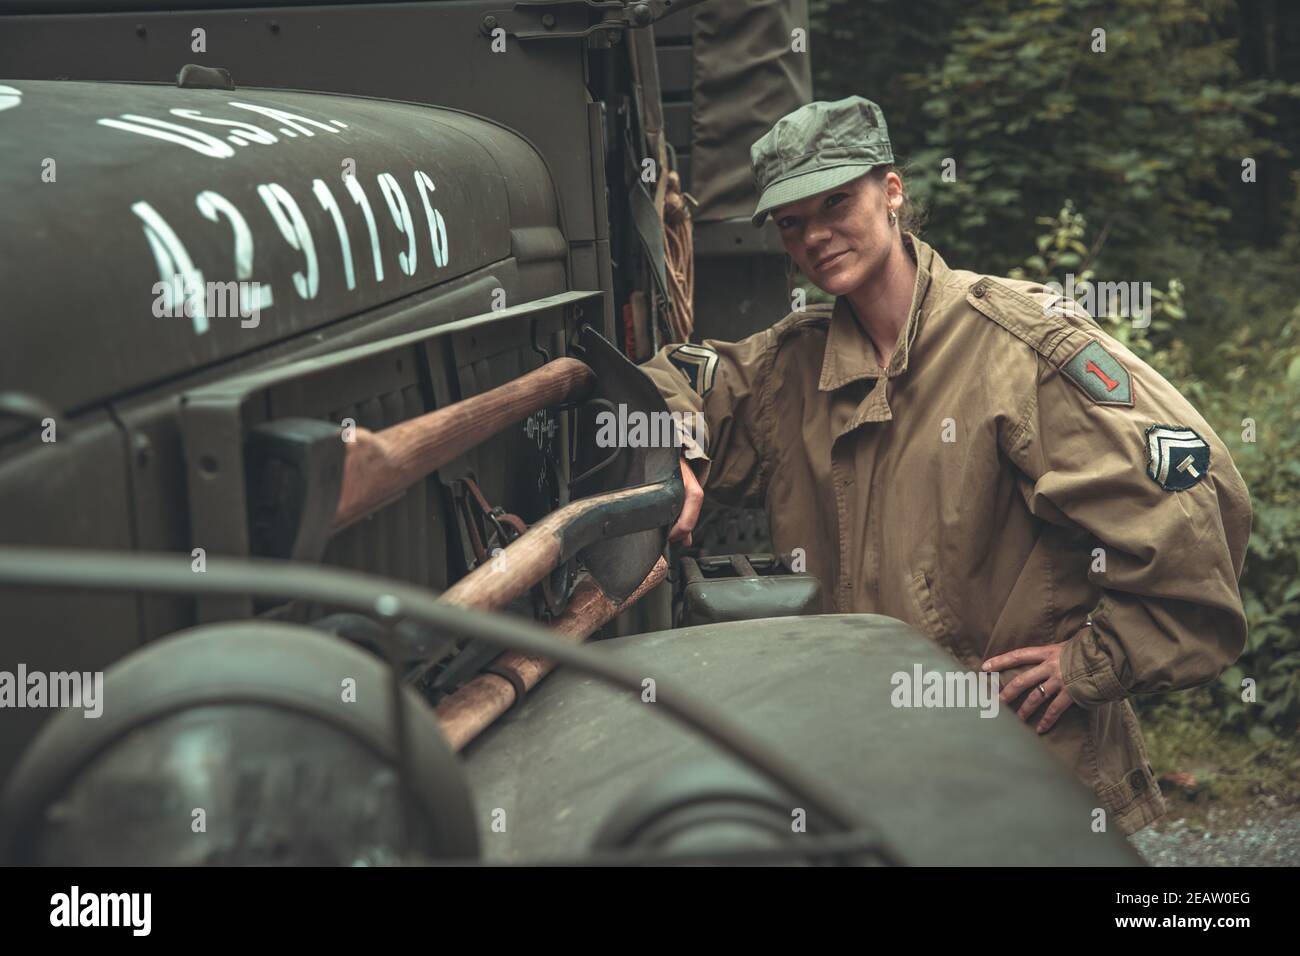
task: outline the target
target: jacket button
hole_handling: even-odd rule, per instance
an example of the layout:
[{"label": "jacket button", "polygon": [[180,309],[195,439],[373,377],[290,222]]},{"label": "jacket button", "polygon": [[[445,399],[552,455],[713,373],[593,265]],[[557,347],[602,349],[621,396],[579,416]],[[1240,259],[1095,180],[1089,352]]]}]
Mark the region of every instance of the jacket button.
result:
[{"label": "jacket button", "polygon": [[1135,769],[1129,773],[1130,784],[1133,790],[1138,793],[1145,791],[1147,787],[1147,779],[1141,769]]},{"label": "jacket button", "polygon": [[978,298],[983,298],[988,290],[988,286],[985,281],[981,280],[973,287],[971,291],[974,296]]}]

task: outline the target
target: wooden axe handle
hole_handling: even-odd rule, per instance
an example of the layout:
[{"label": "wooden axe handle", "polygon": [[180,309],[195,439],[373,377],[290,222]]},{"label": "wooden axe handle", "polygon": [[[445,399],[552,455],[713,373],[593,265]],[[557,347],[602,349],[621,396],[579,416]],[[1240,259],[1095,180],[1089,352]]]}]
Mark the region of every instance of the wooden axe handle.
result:
[{"label": "wooden axe handle", "polygon": [[[459,751],[516,702],[515,683],[495,673],[482,673],[440,702],[434,712],[452,749]],[[655,566],[634,593],[619,605],[608,598],[593,579],[586,577],[577,585],[565,611],[550,624],[550,629],[556,636],[580,644],[602,626],[612,620],[666,578],[668,568],[664,558],[660,557]],[[552,660],[507,650],[494,661],[493,669],[510,671],[525,692],[537,685],[555,666]]]},{"label": "wooden axe handle", "polygon": [[576,397],[593,384],[595,375],[587,365],[573,358],[561,357],[502,386],[376,432],[359,428],[346,449],[341,490],[331,529],[336,532],[395,499],[416,482],[498,432],[540,410]]},{"label": "wooden axe handle", "polygon": [[622,502],[642,498],[655,489],[648,486],[638,486],[598,494],[573,501],[550,513],[529,527],[528,531],[512,542],[498,555],[480,565],[442,593],[440,600],[463,607],[485,610],[501,610],[551,573],[565,558],[565,530],[582,519]]}]

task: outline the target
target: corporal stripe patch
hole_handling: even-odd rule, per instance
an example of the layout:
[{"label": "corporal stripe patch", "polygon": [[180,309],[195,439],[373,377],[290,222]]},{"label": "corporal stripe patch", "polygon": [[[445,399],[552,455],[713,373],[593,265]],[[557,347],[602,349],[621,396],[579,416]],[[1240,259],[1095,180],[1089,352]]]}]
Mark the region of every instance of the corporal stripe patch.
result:
[{"label": "corporal stripe patch", "polygon": [[713,386],[718,362],[718,354],[712,348],[690,344],[684,344],[670,352],[667,357],[670,362],[682,372],[695,392],[702,397],[706,396]]},{"label": "corporal stripe patch", "polygon": [[1167,491],[1180,491],[1190,488],[1202,479],[1210,467],[1210,450],[1208,444],[1193,430],[1184,426],[1152,425],[1146,431],[1148,458],[1147,474]]}]

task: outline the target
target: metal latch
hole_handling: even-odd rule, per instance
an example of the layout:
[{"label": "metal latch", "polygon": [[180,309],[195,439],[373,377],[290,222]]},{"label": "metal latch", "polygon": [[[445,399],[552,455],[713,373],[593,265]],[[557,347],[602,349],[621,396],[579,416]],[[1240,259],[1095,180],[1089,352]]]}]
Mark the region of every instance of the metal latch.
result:
[{"label": "metal latch", "polygon": [[177,86],[181,88],[235,90],[235,86],[230,72],[223,68],[214,67],[191,63],[184,65],[178,73],[177,80]]}]

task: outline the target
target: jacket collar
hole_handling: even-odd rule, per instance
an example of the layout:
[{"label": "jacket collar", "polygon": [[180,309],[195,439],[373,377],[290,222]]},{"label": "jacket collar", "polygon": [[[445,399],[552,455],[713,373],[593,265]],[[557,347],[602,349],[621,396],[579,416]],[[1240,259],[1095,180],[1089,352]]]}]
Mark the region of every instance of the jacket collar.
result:
[{"label": "jacket collar", "polygon": [[874,346],[857,321],[846,297],[840,296],[835,299],[829,326],[819,384],[819,391],[833,391],[862,378],[892,378],[906,371],[910,351],[917,333],[926,298],[934,286],[943,284],[932,281],[937,272],[947,272],[946,265],[930,246],[910,233],[904,233],[904,244],[917,262],[917,272],[908,319],[890,360],[887,371],[880,368],[876,358]]}]

